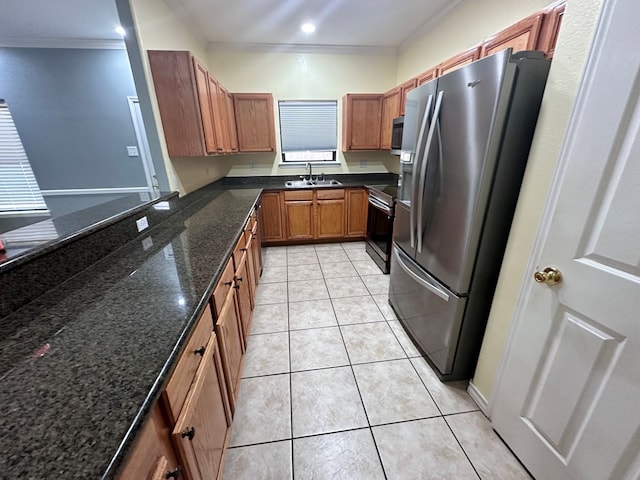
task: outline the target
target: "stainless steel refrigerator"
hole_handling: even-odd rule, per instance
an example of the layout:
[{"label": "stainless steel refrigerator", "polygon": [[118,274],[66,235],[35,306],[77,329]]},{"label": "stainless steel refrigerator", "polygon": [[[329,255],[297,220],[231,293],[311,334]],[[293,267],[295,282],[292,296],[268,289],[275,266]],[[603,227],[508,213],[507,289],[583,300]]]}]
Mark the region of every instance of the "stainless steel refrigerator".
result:
[{"label": "stainless steel refrigerator", "polygon": [[401,168],[391,264],[389,301],[404,326],[443,381],[469,378],[473,373],[486,323],[536,123],[550,63],[540,52],[513,52],[509,48],[449,73],[407,93],[401,157]]}]

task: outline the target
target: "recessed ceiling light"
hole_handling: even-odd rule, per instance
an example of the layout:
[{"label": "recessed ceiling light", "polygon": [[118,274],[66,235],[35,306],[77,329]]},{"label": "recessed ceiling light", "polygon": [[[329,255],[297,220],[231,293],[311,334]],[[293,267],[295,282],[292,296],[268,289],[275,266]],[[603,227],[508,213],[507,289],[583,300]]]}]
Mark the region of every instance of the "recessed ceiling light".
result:
[{"label": "recessed ceiling light", "polygon": [[119,34],[123,36],[125,36],[125,31],[123,27],[119,25],[117,26],[116,26],[114,30]]},{"label": "recessed ceiling light", "polygon": [[305,23],[300,27],[302,31],[309,34],[314,32],[316,28],[314,24],[310,23]]}]

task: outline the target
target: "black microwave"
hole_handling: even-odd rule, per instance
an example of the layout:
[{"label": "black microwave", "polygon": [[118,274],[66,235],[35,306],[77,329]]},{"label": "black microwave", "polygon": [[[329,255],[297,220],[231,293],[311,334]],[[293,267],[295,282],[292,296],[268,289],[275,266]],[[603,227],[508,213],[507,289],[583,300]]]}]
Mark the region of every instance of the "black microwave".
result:
[{"label": "black microwave", "polygon": [[400,155],[402,146],[402,139],[404,120],[404,115],[393,119],[392,129],[391,136],[391,142],[390,153],[396,155]]}]

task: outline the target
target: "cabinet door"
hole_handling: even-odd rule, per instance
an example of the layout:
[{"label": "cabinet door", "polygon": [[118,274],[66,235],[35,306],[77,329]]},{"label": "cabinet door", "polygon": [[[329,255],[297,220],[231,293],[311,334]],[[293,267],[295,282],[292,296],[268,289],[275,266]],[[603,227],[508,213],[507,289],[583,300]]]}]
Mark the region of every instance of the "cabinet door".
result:
[{"label": "cabinet door", "polygon": [[173,440],[188,478],[194,480],[208,480],[217,478],[222,461],[223,454],[231,419],[228,407],[227,393],[217,343],[216,336],[213,332],[205,351],[205,359],[198,369],[187,399],[172,433]]},{"label": "cabinet door", "polygon": [[418,83],[418,78],[413,78],[400,85],[400,92],[401,90],[400,99],[400,108],[399,115],[404,115],[405,113],[406,94],[410,91],[417,87]]},{"label": "cabinet door", "polygon": [[234,153],[238,152],[238,140],[237,136],[235,114],[232,94],[227,91],[223,87],[224,97],[224,102],[226,110],[226,123],[225,121],[227,136],[228,146],[228,150],[230,153]]},{"label": "cabinet door", "polygon": [[242,361],[245,348],[244,336],[242,332],[242,327],[236,311],[234,296],[234,291],[232,288],[228,293],[216,323],[216,332],[225,379],[231,407],[232,411],[235,411],[235,406],[241,374]]},{"label": "cabinet door", "polygon": [[347,203],[347,220],[346,237],[364,237],[366,232],[368,201],[368,192],[364,189],[348,189],[346,193]]},{"label": "cabinet door", "polygon": [[347,94],[343,99],[343,151],[360,150],[376,150],[380,148],[380,133],[382,109],[382,95],[378,94]]},{"label": "cabinet door", "polygon": [[217,81],[208,74],[209,92],[210,94],[211,110],[213,117],[213,122],[215,138],[215,151],[210,153],[216,153],[220,154],[225,152],[225,125],[226,109],[221,96],[221,87]]},{"label": "cabinet door", "polygon": [[313,223],[314,225],[313,208],[313,201],[309,200],[302,201],[285,201],[287,233],[286,240],[305,240],[314,238]]},{"label": "cabinet door", "polygon": [[437,77],[438,69],[439,68],[435,67],[420,74],[417,78],[417,85],[420,86],[432,80]]},{"label": "cabinet door", "polygon": [[247,255],[244,254],[236,270],[235,278],[236,302],[238,309],[238,313],[242,326],[245,342],[249,335],[252,316],[252,307],[248,273],[247,270]]},{"label": "cabinet door", "polygon": [[219,316],[223,305],[229,292],[233,290],[234,267],[232,259],[229,259],[217,284],[214,290],[212,297],[213,310],[216,319]]},{"label": "cabinet door", "polygon": [[271,94],[233,94],[238,141],[238,148],[240,152],[271,152],[275,151],[275,138],[273,104],[273,98]]},{"label": "cabinet door", "polygon": [[260,213],[261,217],[260,226],[262,234],[262,239],[265,243],[285,241],[284,212],[283,196],[282,192],[263,192],[261,196],[261,204]]},{"label": "cabinet door", "polygon": [[186,51],[148,51],[148,56],[165,138],[169,155],[182,157],[206,155],[207,151],[204,135],[205,130],[211,131],[209,127],[205,127],[202,122],[202,118],[191,55]]},{"label": "cabinet door", "polygon": [[449,59],[442,63],[438,65],[437,75],[438,77],[455,70],[476,60],[480,58],[480,46],[476,46]]},{"label": "cabinet door", "polygon": [[545,56],[548,58],[552,58],[554,54],[557,40],[565,9],[565,2],[563,1],[552,5],[545,10],[539,37],[537,42],[536,49],[545,52]]},{"label": "cabinet door", "polygon": [[337,199],[335,200],[318,200],[316,206],[316,226],[317,238],[321,239],[328,238],[344,238],[345,234],[345,199]]},{"label": "cabinet door", "polygon": [[255,266],[253,256],[254,251],[253,248],[253,243],[254,243],[251,232],[248,228],[245,233],[246,244],[244,248],[244,252],[246,252],[247,287],[248,287],[250,297],[251,307],[252,311],[255,307],[254,301],[255,299],[256,277]]},{"label": "cabinet door", "polygon": [[252,237],[253,241],[252,246],[255,277],[254,278],[255,287],[257,288],[261,274],[262,270],[261,259],[261,244],[259,236],[259,226],[257,222],[255,222],[252,231]]},{"label": "cabinet door", "polygon": [[543,16],[543,13],[537,13],[526,18],[514,24],[488,39],[482,44],[481,57],[484,57],[493,54],[510,47],[514,52],[535,49],[537,44],[539,34]]},{"label": "cabinet door", "polygon": [[385,93],[382,99],[382,117],[381,130],[380,149],[387,150],[391,148],[391,135],[393,123],[393,119],[400,115],[400,105],[401,91],[398,87],[386,93]]},{"label": "cabinet door", "polygon": [[218,146],[214,123],[213,98],[216,94],[216,87],[214,82],[212,92],[210,87],[212,87],[208,73],[205,67],[194,58],[193,65],[199,105],[207,153],[217,153]]}]

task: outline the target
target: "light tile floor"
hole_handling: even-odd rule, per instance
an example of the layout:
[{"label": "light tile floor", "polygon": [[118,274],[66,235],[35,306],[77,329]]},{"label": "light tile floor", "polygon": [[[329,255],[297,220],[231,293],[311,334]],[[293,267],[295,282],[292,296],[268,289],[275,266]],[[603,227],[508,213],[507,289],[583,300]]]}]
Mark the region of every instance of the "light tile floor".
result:
[{"label": "light tile floor", "polygon": [[264,269],[258,289],[251,333],[249,339],[223,480],[345,479],[349,480],[470,479],[514,480],[531,478],[490,427],[489,422],[466,392],[466,382],[441,383],[406,334],[387,302],[388,280],[366,254],[363,242],[266,248],[263,252]]}]

